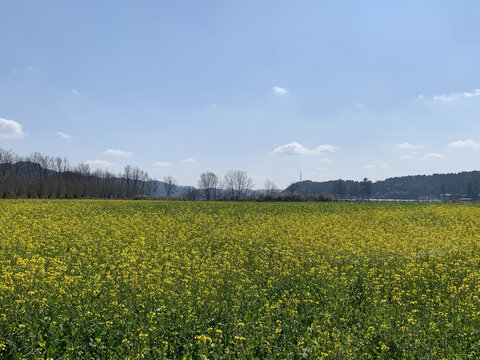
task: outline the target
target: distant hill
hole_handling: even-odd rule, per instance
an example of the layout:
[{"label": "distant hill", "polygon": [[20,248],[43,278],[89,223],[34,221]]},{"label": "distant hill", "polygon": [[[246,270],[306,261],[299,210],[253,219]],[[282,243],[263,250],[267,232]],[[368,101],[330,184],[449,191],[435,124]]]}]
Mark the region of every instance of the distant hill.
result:
[{"label": "distant hill", "polygon": [[[394,177],[372,183],[371,197],[378,199],[409,199],[414,200],[433,199],[437,199],[441,198],[442,188],[446,194],[450,194],[455,198],[469,197],[474,194],[478,197],[480,180],[480,171],[472,171],[468,172],[452,173],[445,174],[419,175]],[[308,180],[292,184],[283,191],[286,193],[296,192],[302,194],[318,194],[322,193],[326,194],[333,195],[335,180],[320,182],[316,182]],[[345,180],[345,198],[358,197],[358,191],[362,182],[350,180]]]},{"label": "distant hill", "polygon": [[[111,198],[166,197],[166,187],[164,182],[149,178],[148,174],[137,168],[131,168],[130,176],[123,174],[116,175],[105,171],[97,170],[91,173],[88,167],[80,166],[73,169],[65,165],[47,168],[42,166],[38,163],[26,160],[9,163],[0,163],[0,198],[16,197],[67,198],[83,198],[88,197]],[[379,181],[366,183],[352,180],[334,180],[319,182],[308,180],[295,183],[283,190],[284,194],[316,195],[323,194],[330,195],[335,198],[352,199],[366,198],[383,199],[422,200],[430,200],[443,198],[442,194],[449,194],[448,199],[470,198],[478,200],[480,191],[480,171],[472,171],[456,173],[394,177]],[[204,198],[203,192],[191,186],[176,186],[170,196],[180,197],[191,200]],[[250,190],[245,194],[253,197],[263,195],[265,190]],[[217,198],[225,197],[225,191],[217,188]],[[364,190],[368,184],[368,197]],[[341,182],[341,191],[338,190]]]},{"label": "distant hill", "polygon": [[[197,190],[195,187],[190,186],[176,185],[174,191],[171,196],[183,196],[185,197],[189,192]],[[154,189],[156,189],[156,190],[153,195],[155,196],[162,197],[166,196],[166,193],[165,182],[160,181],[156,180],[153,180],[153,183],[155,183]]]}]

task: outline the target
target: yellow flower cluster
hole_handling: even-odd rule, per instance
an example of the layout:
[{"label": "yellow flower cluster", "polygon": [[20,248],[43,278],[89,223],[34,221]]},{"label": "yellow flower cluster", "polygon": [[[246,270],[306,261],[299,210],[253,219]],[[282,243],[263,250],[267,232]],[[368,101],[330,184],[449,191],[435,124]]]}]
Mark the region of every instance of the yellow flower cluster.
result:
[{"label": "yellow flower cluster", "polygon": [[78,358],[243,359],[393,359],[475,359],[480,353],[480,207],[472,204],[286,203],[267,203],[120,201],[5,200],[0,202],[0,359]]}]

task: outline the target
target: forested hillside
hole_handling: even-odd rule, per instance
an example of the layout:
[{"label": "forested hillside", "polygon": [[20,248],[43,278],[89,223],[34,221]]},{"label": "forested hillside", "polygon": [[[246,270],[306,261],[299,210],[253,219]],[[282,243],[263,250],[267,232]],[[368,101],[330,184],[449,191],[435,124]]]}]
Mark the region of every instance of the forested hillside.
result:
[{"label": "forested hillside", "polygon": [[291,193],[295,192],[302,194],[317,194],[321,193],[330,194],[337,198],[350,199],[372,198],[381,199],[408,199],[417,200],[440,199],[444,197],[448,194],[449,198],[460,198],[467,197],[475,200],[478,198],[480,179],[480,171],[470,171],[457,173],[425,175],[416,175],[390,178],[380,181],[372,182],[367,179],[361,181],[343,180],[342,179],[322,182],[314,182],[309,180],[295,183],[290,185],[284,192]]}]

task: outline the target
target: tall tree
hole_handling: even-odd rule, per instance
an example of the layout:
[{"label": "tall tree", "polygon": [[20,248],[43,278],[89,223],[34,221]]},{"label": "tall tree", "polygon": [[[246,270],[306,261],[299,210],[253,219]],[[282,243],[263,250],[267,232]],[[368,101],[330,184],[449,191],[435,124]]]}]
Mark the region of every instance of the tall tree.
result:
[{"label": "tall tree", "polygon": [[155,195],[155,182],[151,180],[146,172],[136,167],[127,166],[123,174],[112,174],[105,170],[99,170],[91,171],[88,164],[82,163],[72,168],[65,158],[52,158],[38,153],[34,153],[25,159],[16,156],[13,152],[0,149],[0,197],[55,198],[83,198],[87,197],[104,198],[130,198],[140,195]]},{"label": "tall tree", "polygon": [[270,179],[266,179],[264,183],[264,189],[266,194],[269,195],[270,195],[276,192],[277,188],[276,184],[271,180]]},{"label": "tall tree", "polygon": [[360,191],[362,199],[368,199],[371,197],[372,193],[372,181],[365,177],[361,182],[360,185]]},{"label": "tall tree", "polygon": [[476,201],[478,197],[478,185],[476,181],[472,181],[471,179],[468,183],[466,193],[467,197],[473,199],[471,200]]},{"label": "tall tree", "polygon": [[165,192],[167,197],[169,197],[174,194],[175,191],[177,186],[177,180],[175,179],[170,175],[163,177],[163,179]]},{"label": "tall tree", "polygon": [[335,198],[342,200],[345,196],[347,191],[347,188],[344,180],[340,179],[335,181],[334,181],[332,185],[332,192]]},{"label": "tall tree", "polygon": [[237,199],[246,194],[248,190],[253,187],[253,183],[252,179],[248,176],[246,171],[242,170],[231,170],[226,173],[224,180],[227,192],[230,194],[232,199]]},{"label": "tall tree", "polygon": [[358,183],[356,182],[350,186],[349,193],[350,198],[358,198],[359,194]]},{"label": "tall tree", "polygon": [[219,183],[218,176],[212,172],[207,171],[207,172],[202,173],[200,176],[200,180],[198,181],[198,185],[199,189],[203,192],[204,196],[207,201],[214,200],[216,199],[216,191],[218,187]]},{"label": "tall tree", "polygon": [[446,196],[446,188],[444,184],[442,184],[440,188],[441,198],[442,201],[445,202],[447,201]]}]

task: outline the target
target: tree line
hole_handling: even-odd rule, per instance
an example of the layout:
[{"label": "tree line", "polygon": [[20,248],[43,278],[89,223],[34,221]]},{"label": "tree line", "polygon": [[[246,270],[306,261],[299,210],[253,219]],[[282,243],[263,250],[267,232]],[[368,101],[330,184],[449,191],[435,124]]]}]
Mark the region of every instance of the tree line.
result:
[{"label": "tree line", "polygon": [[248,195],[251,190],[254,186],[253,181],[246,171],[242,170],[231,170],[227,172],[223,178],[216,174],[210,171],[207,171],[201,174],[197,184],[200,194],[206,201],[223,199],[238,200]]},{"label": "tree line", "polygon": [[[169,198],[180,197],[192,200],[198,199],[213,200],[240,200],[252,195],[253,181],[246,171],[240,170],[232,170],[227,172],[223,178],[210,171],[201,174],[197,189],[191,188],[178,193],[178,182],[170,175],[164,177],[162,182],[150,178],[147,172],[135,166],[127,165],[122,173],[115,174],[107,170],[97,169],[93,171],[87,163],[81,163],[73,167],[66,158],[47,156],[37,152],[24,157],[19,156],[12,151],[0,148],[0,198],[69,198],[73,199],[92,198],[100,198],[123,199],[165,197]],[[268,194],[273,193],[277,187],[269,179],[266,183]]]},{"label": "tree line", "polygon": [[334,198],[340,200],[364,200],[372,198],[381,199],[437,200],[453,201],[455,200],[478,201],[480,198],[480,171],[470,171],[457,173],[425,175],[415,175],[399,177],[394,177],[374,182],[365,177],[362,181],[344,180],[340,179],[321,182],[315,182],[308,180],[291,184],[284,192],[296,192],[304,195],[324,193],[330,195]]},{"label": "tree line", "polygon": [[259,191],[251,190],[254,186],[252,178],[243,170],[230,170],[222,177],[212,172],[208,171],[201,174],[197,185],[197,189],[191,188],[184,196],[187,200],[196,200],[201,199],[209,201],[213,200],[248,201],[273,202],[284,201],[282,202],[295,201],[328,201],[332,200],[329,196],[322,194],[304,195],[297,192],[287,192],[279,190],[275,183],[267,178],[263,184],[263,190]]},{"label": "tree line", "polygon": [[[274,182],[267,178],[263,185],[263,190],[257,191],[253,190],[254,184],[252,178],[243,170],[229,170],[223,177],[208,170],[201,174],[196,187],[179,187],[176,179],[172,175],[164,176],[161,182],[151,178],[147,172],[135,166],[129,165],[125,166],[122,173],[114,173],[110,171],[101,169],[92,169],[88,163],[81,163],[74,166],[64,157],[52,157],[36,152],[24,157],[17,155],[13,151],[0,148],[0,198],[25,198],[72,199],[98,198],[115,199],[156,198],[178,198],[188,200],[196,200],[219,201],[226,200],[239,201],[243,200],[266,201],[330,201],[330,197],[324,194],[304,194],[294,190],[294,183],[287,192],[279,190]],[[334,192],[337,198],[342,198],[346,187],[340,181]]]},{"label": "tree line", "polygon": [[282,193],[272,180],[267,179],[263,185],[265,190],[259,191],[253,191],[254,184],[252,178],[243,170],[230,170],[223,177],[208,170],[201,174],[196,187],[179,187],[177,180],[170,175],[163,177],[163,181],[158,181],[149,177],[147,172],[135,166],[127,165],[121,173],[114,173],[107,170],[97,169],[91,169],[88,163],[81,163],[73,167],[65,157],[52,157],[36,152],[24,157],[17,155],[13,151],[0,148],[0,198],[29,198],[70,199],[100,198],[113,199],[158,198],[175,198],[189,200],[196,200],[219,201],[225,200],[240,201],[244,200],[267,201],[329,201],[330,197],[323,195],[312,195],[304,196],[298,193]]},{"label": "tree line", "polygon": [[361,182],[355,182],[348,187],[346,180],[339,179],[333,182],[332,187],[332,194],[334,198],[338,200],[349,199],[370,199],[372,195],[372,181],[365,177]]},{"label": "tree line", "polygon": [[149,177],[148,173],[135,166],[127,165],[122,174],[115,174],[106,170],[92,170],[88,164],[81,163],[73,167],[66,158],[46,156],[36,152],[26,157],[20,157],[10,150],[0,149],[0,198],[110,198],[121,199],[152,195],[156,194],[158,183]]}]

